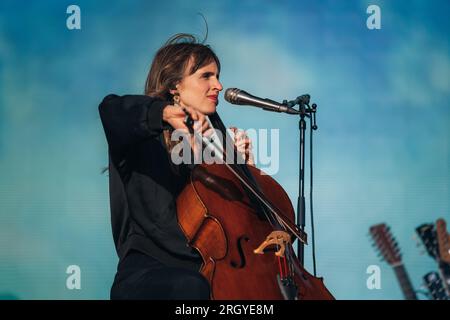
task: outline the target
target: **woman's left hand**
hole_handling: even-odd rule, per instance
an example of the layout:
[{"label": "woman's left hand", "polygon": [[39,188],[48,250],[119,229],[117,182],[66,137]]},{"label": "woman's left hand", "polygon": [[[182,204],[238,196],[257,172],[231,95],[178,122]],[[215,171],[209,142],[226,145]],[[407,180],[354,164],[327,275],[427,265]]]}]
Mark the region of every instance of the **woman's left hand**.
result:
[{"label": "woman's left hand", "polygon": [[237,149],[244,157],[247,164],[255,166],[254,159],[254,158],[252,150],[252,142],[251,140],[243,130],[239,130],[239,129],[235,127],[231,127],[230,129],[234,134],[234,142]]}]

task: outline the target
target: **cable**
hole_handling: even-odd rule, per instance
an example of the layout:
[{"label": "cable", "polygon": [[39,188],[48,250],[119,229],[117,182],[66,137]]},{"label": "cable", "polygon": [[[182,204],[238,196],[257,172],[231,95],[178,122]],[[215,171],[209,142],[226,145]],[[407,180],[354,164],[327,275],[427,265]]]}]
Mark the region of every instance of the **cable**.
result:
[{"label": "cable", "polygon": [[315,246],[315,237],[314,226],[313,205],[313,129],[312,116],[310,119],[310,211],[311,223],[312,245],[312,254],[313,266],[314,276],[316,276],[316,267]]}]

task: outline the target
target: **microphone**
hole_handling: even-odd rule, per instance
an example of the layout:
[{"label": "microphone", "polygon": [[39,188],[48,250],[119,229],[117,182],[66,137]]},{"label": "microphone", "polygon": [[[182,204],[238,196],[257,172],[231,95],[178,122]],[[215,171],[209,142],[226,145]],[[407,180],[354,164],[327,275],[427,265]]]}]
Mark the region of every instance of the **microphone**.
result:
[{"label": "microphone", "polygon": [[299,114],[300,112],[283,104],[274,101],[269,99],[263,99],[252,95],[243,90],[235,88],[228,88],[225,92],[225,100],[232,104],[241,105],[248,105],[257,107],[266,110],[276,112],[282,112],[292,114]]}]

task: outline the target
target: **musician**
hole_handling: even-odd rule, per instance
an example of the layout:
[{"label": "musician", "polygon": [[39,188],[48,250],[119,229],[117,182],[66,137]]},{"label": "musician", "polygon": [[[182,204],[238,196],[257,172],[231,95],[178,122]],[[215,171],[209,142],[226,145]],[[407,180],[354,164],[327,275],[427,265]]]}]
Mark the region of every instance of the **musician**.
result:
[{"label": "musician", "polygon": [[[193,35],[177,34],[170,39],[157,52],[148,75],[145,87],[145,95],[107,95],[98,107],[109,148],[109,183],[112,230],[119,261],[111,293],[111,299],[209,299],[210,291],[208,282],[199,272],[202,260],[198,252],[187,244],[187,240],[178,225],[176,199],[188,181],[190,167],[184,164],[176,165],[172,162],[167,134],[177,129],[191,133],[193,129],[210,136],[212,130],[206,117],[216,111],[219,94],[223,88],[219,80],[220,62],[213,50],[207,45],[200,43]],[[250,139],[243,132],[234,130],[236,147],[244,156],[248,164],[253,164]],[[186,121],[188,115],[194,122],[193,128],[188,128]]]}]

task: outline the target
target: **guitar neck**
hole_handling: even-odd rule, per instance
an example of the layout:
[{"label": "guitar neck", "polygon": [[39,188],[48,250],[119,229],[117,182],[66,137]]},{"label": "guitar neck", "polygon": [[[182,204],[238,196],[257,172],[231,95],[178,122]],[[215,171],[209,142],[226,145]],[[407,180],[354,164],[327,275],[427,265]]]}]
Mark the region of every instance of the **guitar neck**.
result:
[{"label": "guitar neck", "polygon": [[450,264],[446,263],[447,262],[440,261],[439,264],[439,268],[441,275],[441,276],[445,290],[448,296],[450,296]]},{"label": "guitar neck", "polygon": [[393,267],[396,275],[401,287],[403,293],[406,300],[417,300],[417,297],[412,285],[409,277],[403,264],[401,264]]}]

